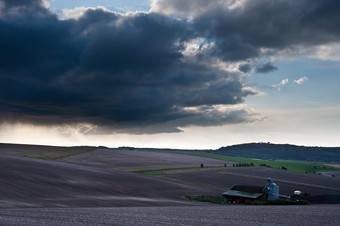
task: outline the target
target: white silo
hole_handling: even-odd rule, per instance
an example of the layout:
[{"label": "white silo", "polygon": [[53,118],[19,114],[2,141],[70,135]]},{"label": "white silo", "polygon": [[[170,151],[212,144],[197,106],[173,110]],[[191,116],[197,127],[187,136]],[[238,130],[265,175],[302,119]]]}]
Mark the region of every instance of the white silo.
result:
[{"label": "white silo", "polygon": [[280,195],[279,197],[279,186],[275,183],[273,181],[270,177],[268,177],[267,182],[264,188],[264,191],[267,195],[268,200],[272,200],[279,199]]}]

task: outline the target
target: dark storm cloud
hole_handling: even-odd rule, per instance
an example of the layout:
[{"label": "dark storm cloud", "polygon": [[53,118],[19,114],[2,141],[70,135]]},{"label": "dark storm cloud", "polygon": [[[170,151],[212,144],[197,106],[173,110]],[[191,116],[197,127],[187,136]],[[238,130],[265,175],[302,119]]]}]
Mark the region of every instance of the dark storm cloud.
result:
[{"label": "dark storm cloud", "polygon": [[[248,95],[253,95],[257,92],[244,85],[243,75],[226,71],[222,64],[233,62],[253,62],[262,57],[274,54],[278,51],[297,46],[310,46],[328,43],[339,40],[339,1],[272,1],[266,0],[248,1],[241,7],[228,8],[223,4],[238,2],[217,0],[193,13],[191,19],[167,16],[160,12],[122,15],[98,9],[89,9],[78,19],[60,19],[53,13],[42,6],[42,0],[0,0],[0,121],[42,124],[91,124],[91,128],[81,128],[84,133],[104,133],[115,131],[141,133],[168,132],[178,132],[180,127],[195,125],[205,126],[254,121],[260,117],[245,107],[241,109],[215,107],[223,105],[232,106],[243,102]],[[183,1],[158,1],[163,4],[177,3],[171,8],[174,13]],[[275,65],[268,64],[257,70],[265,72],[275,69]],[[250,68],[244,65],[239,68],[244,72],[249,72]],[[198,50],[192,51],[192,45],[199,45]],[[207,1],[194,1],[197,6]],[[157,8],[167,10],[165,5]],[[186,9],[192,5],[187,3]]]},{"label": "dark storm cloud", "polygon": [[18,9],[25,8],[29,8],[37,10],[41,10],[43,9],[42,5],[43,5],[41,0],[4,0],[0,2],[4,5],[1,6],[6,10]]},{"label": "dark storm cloud", "polygon": [[255,69],[255,72],[258,73],[267,73],[271,72],[278,69],[277,68],[277,67],[272,64],[273,63],[268,62],[268,63],[258,65]]},{"label": "dark storm cloud", "polygon": [[243,64],[239,66],[239,70],[245,73],[246,73],[250,72],[252,68],[250,64]]},{"label": "dark storm cloud", "polygon": [[[212,0],[206,10],[194,10],[197,9],[204,9],[204,3],[201,1],[190,0],[186,2],[185,6],[192,5],[194,14],[193,22],[196,31],[201,32],[201,36],[214,43],[215,47],[209,53],[226,61],[235,61],[251,59],[271,55],[281,50],[298,47],[304,48],[327,43],[338,42],[340,35],[340,30],[338,29],[340,22],[340,1],[336,0],[327,0],[323,1],[311,0],[303,0],[299,1],[287,0],[258,0],[228,1]],[[184,8],[181,5],[181,1],[173,0],[168,1],[162,0],[154,0],[155,10],[161,13],[170,14],[177,13],[182,16]],[[241,6],[235,7],[226,7],[231,5],[236,2],[239,2]]]},{"label": "dark storm cloud", "polygon": [[[240,114],[229,112],[222,115],[217,109],[202,109],[201,106],[211,106],[217,104],[240,104],[246,96],[255,94],[254,91],[245,90],[243,84],[237,77],[226,72],[206,65],[201,65],[198,61],[186,62],[182,53],[185,43],[196,37],[187,22],[152,13],[146,14],[121,15],[104,11],[100,9],[89,10],[78,20],[67,19],[61,20],[55,15],[41,6],[40,1],[1,1],[0,28],[0,121],[21,122],[48,125],[90,123],[94,128],[79,130],[85,133],[118,131],[135,133],[178,132],[177,127],[191,125],[218,125],[217,120],[223,124],[241,121],[248,121],[246,109]],[[201,110],[186,110],[191,107]]]}]

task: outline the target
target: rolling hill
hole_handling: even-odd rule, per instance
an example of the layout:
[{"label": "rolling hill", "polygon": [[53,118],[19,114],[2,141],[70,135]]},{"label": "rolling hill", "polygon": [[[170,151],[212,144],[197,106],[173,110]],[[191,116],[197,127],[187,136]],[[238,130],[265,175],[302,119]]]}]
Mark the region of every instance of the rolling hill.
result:
[{"label": "rolling hill", "polygon": [[285,144],[259,143],[247,143],[249,144],[231,145],[233,146],[222,147],[216,150],[206,151],[207,152],[222,155],[234,157],[252,158],[256,159],[271,160],[279,160],[302,161],[319,162],[340,164],[340,147],[312,147],[300,146]]}]

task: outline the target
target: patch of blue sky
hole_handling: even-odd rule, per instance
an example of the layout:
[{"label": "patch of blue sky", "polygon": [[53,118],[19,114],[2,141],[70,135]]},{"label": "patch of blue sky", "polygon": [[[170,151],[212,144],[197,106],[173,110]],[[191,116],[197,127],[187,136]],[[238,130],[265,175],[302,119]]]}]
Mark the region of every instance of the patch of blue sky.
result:
[{"label": "patch of blue sky", "polygon": [[[339,62],[333,61],[328,61],[316,59],[312,59],[305,57],[301,57],[290,60],[278,60],[273,64],[278,67],[278,70],[265,74],[252,74],[249,82],[267,95],[250,97],[247,99],[247,103],[255,107],[265,107],[304,108],[340,106],[339,98],[340,96],[340,66]],[[300,84],[297,83],[298,80],[305,77],[308,78]],[[288,79],[288,82],[281,82]]]},{"label": "patch of blue sky", "polygon": [[72,9],[78,7],[95,7],[102,6],[112,11],[120,12],[124,13],[125,12],[144,11],[148,11],[150,7],[149,0],[70,0],[49,0],[51,9],[53,10]]}]

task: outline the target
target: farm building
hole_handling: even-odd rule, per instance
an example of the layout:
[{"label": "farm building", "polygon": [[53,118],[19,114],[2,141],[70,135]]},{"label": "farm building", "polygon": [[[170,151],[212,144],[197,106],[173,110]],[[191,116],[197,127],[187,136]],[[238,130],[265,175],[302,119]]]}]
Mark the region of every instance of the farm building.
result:
[{"label": "farm building", "polygon": [[263,202],[267,200],[267,199],[272,200],[274,200],[280,198],[279,191],[279,186],[277,186],[277,184],[273,182],[271,178],[269,177],[265,186],[263,187],[257,186],[235,185],[229,190],[223,193],[223,195],[227,203],[235,204],[246,203],[257,201]]},{"label": "farm building", "polygon": [[223,195],[227,203],[231,203],[236,204],[243,203],[252,202],[256,200],[262,202],[266,200],[266,197],[264,192],[263,191],[263,187],[255,186],[235,185],[229,190],[223,193]]}]

